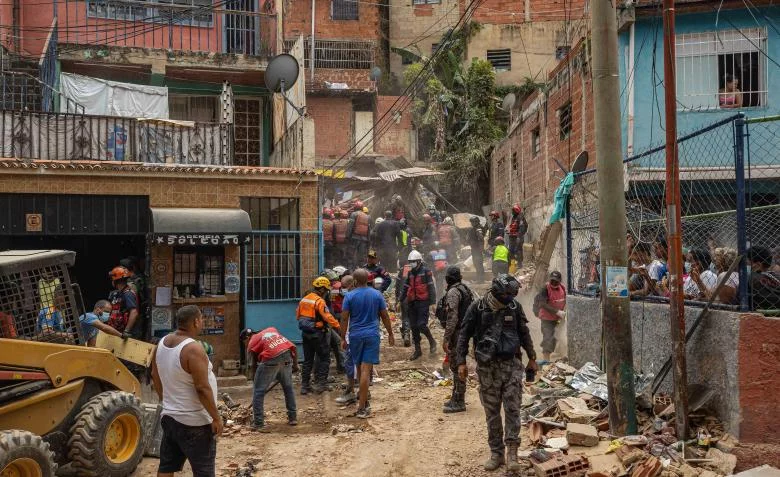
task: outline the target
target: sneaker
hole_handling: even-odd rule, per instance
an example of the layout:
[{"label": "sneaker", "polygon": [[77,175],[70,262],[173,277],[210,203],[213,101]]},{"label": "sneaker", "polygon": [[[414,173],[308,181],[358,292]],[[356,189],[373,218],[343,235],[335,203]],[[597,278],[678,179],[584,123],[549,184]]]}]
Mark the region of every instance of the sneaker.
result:
[{"label": "sneaker", "polygon": [[414,361],[421,357],[422,355],[422,353],[420,349],[418,347],[408,359],[410,361]]},{"label": "sneaker", "polygon": [[298,424],[298,422],[296,418],[290,418],[289,420],[288,418],[288,423],[286,423],[290,426],[297,426]]},{"label": "sneaker", "polygon": [[371,412],[370,407],[365,407],[367,408],[360,409],[356,412],[355,417],[363,419],[368,419],[370,416]]},{"label": "sneaker", "polygon": [[338,404],[346,405],[355,403],[357,401],[357,397],[354,392],[345,392],[334,400]]},{"label": "sneaker", "polygon": [[271,432],[267,425],[261,424],[254,424],[254,423],[250,425],[250,430],[254,432],[264,433],[268,433]]}]

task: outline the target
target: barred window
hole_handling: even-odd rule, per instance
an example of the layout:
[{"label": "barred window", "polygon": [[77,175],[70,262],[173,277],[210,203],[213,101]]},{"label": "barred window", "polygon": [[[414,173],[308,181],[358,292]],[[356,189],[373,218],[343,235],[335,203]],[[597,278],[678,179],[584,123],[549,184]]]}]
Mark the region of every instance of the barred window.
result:
[{"label": "barred window", "polygon": [[487,60],[492,64],[493,68],[497,71],[507,71],[511,70],[511,49],[507,48],[505,49],[487,50]]},{"label": "barred window", "polygon": [[435,4],[437,4],[441,3],[441,0],[413,0],[413,5]]},{"label": "barred window", "polygon": [[572,105],[570,102],[557,110],[559,122],[559,134],[560,140],[564,140],[570,137],[572,129]]},{"label": "barred window", "polygon": [[245,197],[241,199],[241,208],[249,214],[253,230],[299,230],[299,199],[295,198],[251,198]]},{"label": "barred window", "polygon": [[331,0],[331,16],[332,20],[359,20],[358,9],[358,0]]},{"label": "barred window", "polygon": [[684,34],[676,35],[676,78],[678,98],[678,110],[700,109],[726,109],[763,106],[767,104],[767,33],[765,28],[752,28],[748,29]]},{"label": "barred window", "polygon": [[532,156],[535,157],[539,154],[541,150],[540,137],[540,128],[538,127],[531,131],[531,144]]},{"label": "barred window", "polygon": [[224,294],[224,247],[198,247],[196,248],[175,248],[174,253],[174,280],[173,284],[177,291],[179,297],[184,298]]},{"label": "barred window", "polygon": [[[213,10],[212,0],[87,0],[87,14],[92,17],[116,20],[139,20],[160,23],[171,23],[188,26],[211,26]],[[231,2],[227,2],[226,7],[230,9]],[[156,4],[166,4],[171,6],[156,6]]]}]

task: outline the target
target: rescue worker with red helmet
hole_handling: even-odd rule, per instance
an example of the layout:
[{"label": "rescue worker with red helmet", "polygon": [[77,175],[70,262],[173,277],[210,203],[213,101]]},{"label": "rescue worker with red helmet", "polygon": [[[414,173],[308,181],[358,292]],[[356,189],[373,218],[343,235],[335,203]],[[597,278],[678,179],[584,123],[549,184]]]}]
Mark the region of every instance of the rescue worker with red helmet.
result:
[{"label": "rescue worker with red helmet", "polygon": [[519,204],[514,204],[512,208],[512,215],[508,229],[509,247],[510,257],[516,260],[517,264],[517,268],[521,268],[523,260],[523,251],[524,237],[527,231],[528,227],[527,221]]},{"label": "rescue worker with red helmet", "polygon": [[421,253],[425,253],[433,250],[435,242],[437,241],[437,223],[431,215],[427,213],[423,215],[424,229],[422,236],[422,248]]},{"label": "rescue worker with red helmet", "polygon": [[349,224],[347,236],[351,244],[353,253],[349,258],[351,268],[355,266],[365,257],[369,247],[372,226],[370,216],[362,210],[364,206],[363,202],[358,200],[354,204],[353,211],[349,218]]},{"label": "rescue worker with red helmet", "polygon": [[494,210],[490,212],[490,218],[491,222],[489,230],[488,239],[488,244],[491,248],[495,246],[495,240],[498,236],[503,238],[505,230],[504,225],[501,219],[501,215],[498,211]]},{"label": "rescue worker with red helmet", "polygon": [[[301,299],[296,310],[296,318],[302,334],[304,357],[302,372],[301,394],[307,394],[312,391],[319,394],[327,390],[327,384],[330,362],[330,327],[339,330],[339,323],[331,313],[326,303],[325,298],[331,288],[330,280],[326,277],[322,276],[315,279],[312,284],[313,290]],[[315,373],[314,386],[311,385],[311,376],[316,357],[318,361],[314,374]]]},{"label": "rescue worker with red helmet", "polygon": [[338,263],[335,256],[334,237],[334,218],[333,211],[329,208],[324,208],[322,212],[322,226],[325,260],[326,267],[331,267]]},{"label": "rescue worker with red helmet", "polygon": [[422,356],[421,345],[421,334],[428,338],[430,354],[435,354],[437,349],[436,343],[428,326],[430,305],[434,303],[436,292],[432,272],[424,265],[422,256],[417,250],[410,252],[407,260],[410,270],[404,282],[400,297],[401,302],[407,302],[409,319],[413,339],[414,351],[408,360],[413,361]]},{"label": "rescue worker with red helmet", "polygon": [[350,242],[349,237],[349,221],[347,218],[345,213],[340,209],[335,209],[335,217],[333,220],[333,232],[332,263],[345,263],[349,260],[351,260],[351,255],[349,251]]},{"label": "rescue worker with red helmet", "polygon": [[448,255],[446,250],[436,241],[434,247],[435,248],[428,253],[432,264],[432,269],[437,293],[436,298],[439,298],[438,293],[444,293],[445,289],[444,283],[445,283],[444,277],[448,264]]},{"label": "rescue worker with red helmet", "polygon": [[108,299],[111,305],[111,312],[107,324],[121,333],[125,337],[133,336],[133,332],[140,337],[141,330],[134,330],[134,326],[139,315],[139,311],[138,298],[135,292],[130,288],[128,283],[130,276],[130,272],[125,267],[117,266],[110,271],[109,276],[115,289],[109,295]]}]

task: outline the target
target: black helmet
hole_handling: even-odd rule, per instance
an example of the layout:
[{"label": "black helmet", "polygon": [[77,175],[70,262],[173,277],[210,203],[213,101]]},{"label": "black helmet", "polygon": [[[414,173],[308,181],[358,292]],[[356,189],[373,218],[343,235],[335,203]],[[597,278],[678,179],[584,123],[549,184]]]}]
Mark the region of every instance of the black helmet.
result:
[{"label": "black helmet", "polygon": [[449,266],[446,270],[445,279],[447,284],[450,285],[460,282],[462,279],[462,275],[460,269],[456,266]]},{"label": "black helmet", "polygon": [[492,281],[490,291],[495,297],[502,301],[502,297],[506,298],[506,302],[510,302],[518,294],[520,287],[520,283],[513,276],[506,274],[501,274]]},{"label": "black helmet", "polygon": [[473,224],[480,224],[480,220],[478,216],[472,215],[469,220]]}]

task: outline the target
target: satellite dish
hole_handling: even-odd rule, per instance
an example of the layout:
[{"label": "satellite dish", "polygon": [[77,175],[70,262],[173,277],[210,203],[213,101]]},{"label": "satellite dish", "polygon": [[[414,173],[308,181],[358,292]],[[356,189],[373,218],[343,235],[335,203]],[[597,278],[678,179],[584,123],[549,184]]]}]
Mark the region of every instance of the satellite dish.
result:
[{"label": "satellite dish", "polygon": [[508,93],[503,99],[501,107],[502,110],[506,111],[510,111],[513,106],[515,105],[516,101],[516,95],[513,93]]},{"label": "satellite dish", "polygon": [[299,73],[299,67],[298,60],[290,54],[281,54],[274,57],[270,62],[265,72],[265,85],[269,90],[277,93],[291,88],[297,80]]},{"label": "satellite dish", "polygon": [[582,151],[577,157],[571,167],[571,171],[575,174],[581,173],[586,168],[588,161],[588,155],[587,151]]},{"label": "satellite dish", "polygon": [[373,81],[377,81],[381,78],[382,72],[381,68],[377,66],[376,66],[371,69],[370,74],[370,79]]}]

